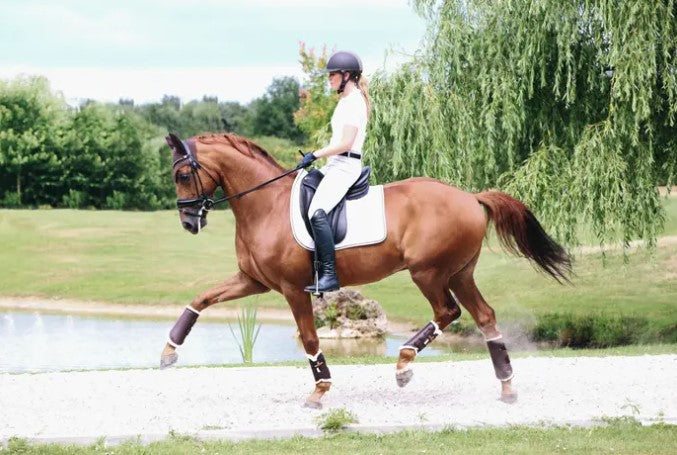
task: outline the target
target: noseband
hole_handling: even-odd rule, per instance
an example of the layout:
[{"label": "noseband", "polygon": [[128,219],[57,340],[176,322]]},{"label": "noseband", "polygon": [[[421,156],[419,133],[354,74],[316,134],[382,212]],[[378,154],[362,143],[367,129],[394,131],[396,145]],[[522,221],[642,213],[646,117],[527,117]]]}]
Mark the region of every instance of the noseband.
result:
[{"label": "noseband", "polygon": [[181,163],[188,161],[191,171],[196,192],[199,196],[188,199],[177,199],[177,205],[178,209],[191,208],[199,208],[197,213],[188,211],[184,212],[190,216],[202,217],[217,204],[227,200],[228,198],[224,197],[214,200],[207,195],[198,170],[203,169],[206,174],[210,177],[217,187],[222,186],[211,174],[208,170],[201,166],[191,148],[190,144],[183,141],[181,141],[186,152],[186,155],[174,161],[172,167],[174,171]]},{"label": "noseband", "polygon": [[188,199],[177,199],[177,205],[178,209],[193,208],[198,208],[198,212],[185,211],[186,214],[200,218],[206,216],[206,212],[210,211],[218,204],[233,199],[238,198],[246,194],[257,190],[264,186],[301,169],[302,167],[298,166],[278,176],[244,191],[229,196],[227,195],[215,200],[208,196],[205,191],[204,186],[197,170],[202,169],[211,179],[215,183],[217,187],[221,186],[225,194],[226,190],[212,174],[197,161],[196,153],[194,153],[190,143],[185,141],[180,141],[187,154],[179,158],[174,161],[172,167],[174,171],[182,163],[187,161],[190,165],[196,192],[199,196]]}]

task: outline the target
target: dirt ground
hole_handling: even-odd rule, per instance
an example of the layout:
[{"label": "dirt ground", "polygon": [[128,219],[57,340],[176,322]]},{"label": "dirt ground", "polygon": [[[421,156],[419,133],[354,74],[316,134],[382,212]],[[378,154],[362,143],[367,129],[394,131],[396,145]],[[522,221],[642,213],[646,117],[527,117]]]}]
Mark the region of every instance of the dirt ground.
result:
[{"label": "dirt ground", "polygon": [[[145,441],[165,438],[170,431],[205,438],[233,439],[282,437],[319,434],[316,420],[321,411],[301,407],[314,382],[308,367],[258,367],[254,368],[189,368],[20,374],[0,374],[0,441],[16,436],[44,442],[49,441],[92,443],[102,436],[112,443],[139,435]],[[351,427],[362,431],[388,432],[409,428],[439,429],[449,426],[461,428],[484,426],[569,424],[590,425],[604,418],[630,416],[645,422],[663,421],[677,424],[677,355],[647,355],[633,357],[521,358],[513,360],[518,401],[512,405],[498,401],[500,385],[494,377],[490,360],[427,363],[415,364],[413,380],[406,388],[397,388],[393,365],[344,365],[331,367],[334,384],[324,400],[325,409],[345,408],[355,414],[359,422]]]}]

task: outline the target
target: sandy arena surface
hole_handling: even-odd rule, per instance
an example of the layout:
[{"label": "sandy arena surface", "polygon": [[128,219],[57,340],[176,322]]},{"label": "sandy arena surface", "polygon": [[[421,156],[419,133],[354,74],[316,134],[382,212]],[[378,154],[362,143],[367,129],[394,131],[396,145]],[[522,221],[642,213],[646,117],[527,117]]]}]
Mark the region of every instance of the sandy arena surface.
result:
[{"label": "sandy arena surface", "polygon": [[646,355],[628,357],[526,358],[514,359],[515,385],[520,397],[516,404],[506,404],[497,400],[500,388],[489,360],[414,364],[414,380],[404,389],[397,388],[394,377],[394,365],[331,366],[334,383],[332,390],[324,397],[324,411],[305,409],[301,406],[312,387],[312,377],[308,367],[192,368],[26,374],[0,374],[0,439],[5,443],[10,436],[25,437],[35,441],[52,441],[89,443],[104,435],[111,444],[140,434],[142,442],[162,439],[171,431],[206,438],[225,438],[229,439],[283,437],[298,434],[319,435],[315,418],[326,410],[343,407],[353,412],[360,421],[351,428],[363,431],[395,431],[407,428],[440,429],[448,425],[462,428],[489,425],[589,424],[603,417],[632,416],[646,422],[661,420],[677,424],[677,355]]}]

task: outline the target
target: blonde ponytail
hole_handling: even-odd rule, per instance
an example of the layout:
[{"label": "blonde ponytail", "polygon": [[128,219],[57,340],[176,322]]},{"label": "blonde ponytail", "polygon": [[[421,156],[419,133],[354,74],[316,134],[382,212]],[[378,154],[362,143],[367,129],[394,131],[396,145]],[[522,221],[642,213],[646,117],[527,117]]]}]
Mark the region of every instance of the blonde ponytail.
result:
[{"label": "blonde ponytail", "polygon": [[370,99],[368,91],[368,81],[366,75],[361,75],[358,81],[358,87],[364,98],[366,103],[367,109],[367,117],[369,117],[371,106]]}]

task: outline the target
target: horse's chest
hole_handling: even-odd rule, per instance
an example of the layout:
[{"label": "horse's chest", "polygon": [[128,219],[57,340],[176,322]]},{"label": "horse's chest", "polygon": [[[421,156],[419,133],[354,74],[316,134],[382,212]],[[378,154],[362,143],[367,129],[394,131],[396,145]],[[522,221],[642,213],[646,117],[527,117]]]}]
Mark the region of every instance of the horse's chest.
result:
[{"label": "horse's chest", "polygon": [[271,273],[269,269],[271,265],[275,263],[274,257],[277,250],[274,245],[265,239],[257,238],[247,238],[237,237],[236,244],[236,251],[239,268],[244,272],[267,285],[270,285],[267,275]]}]

